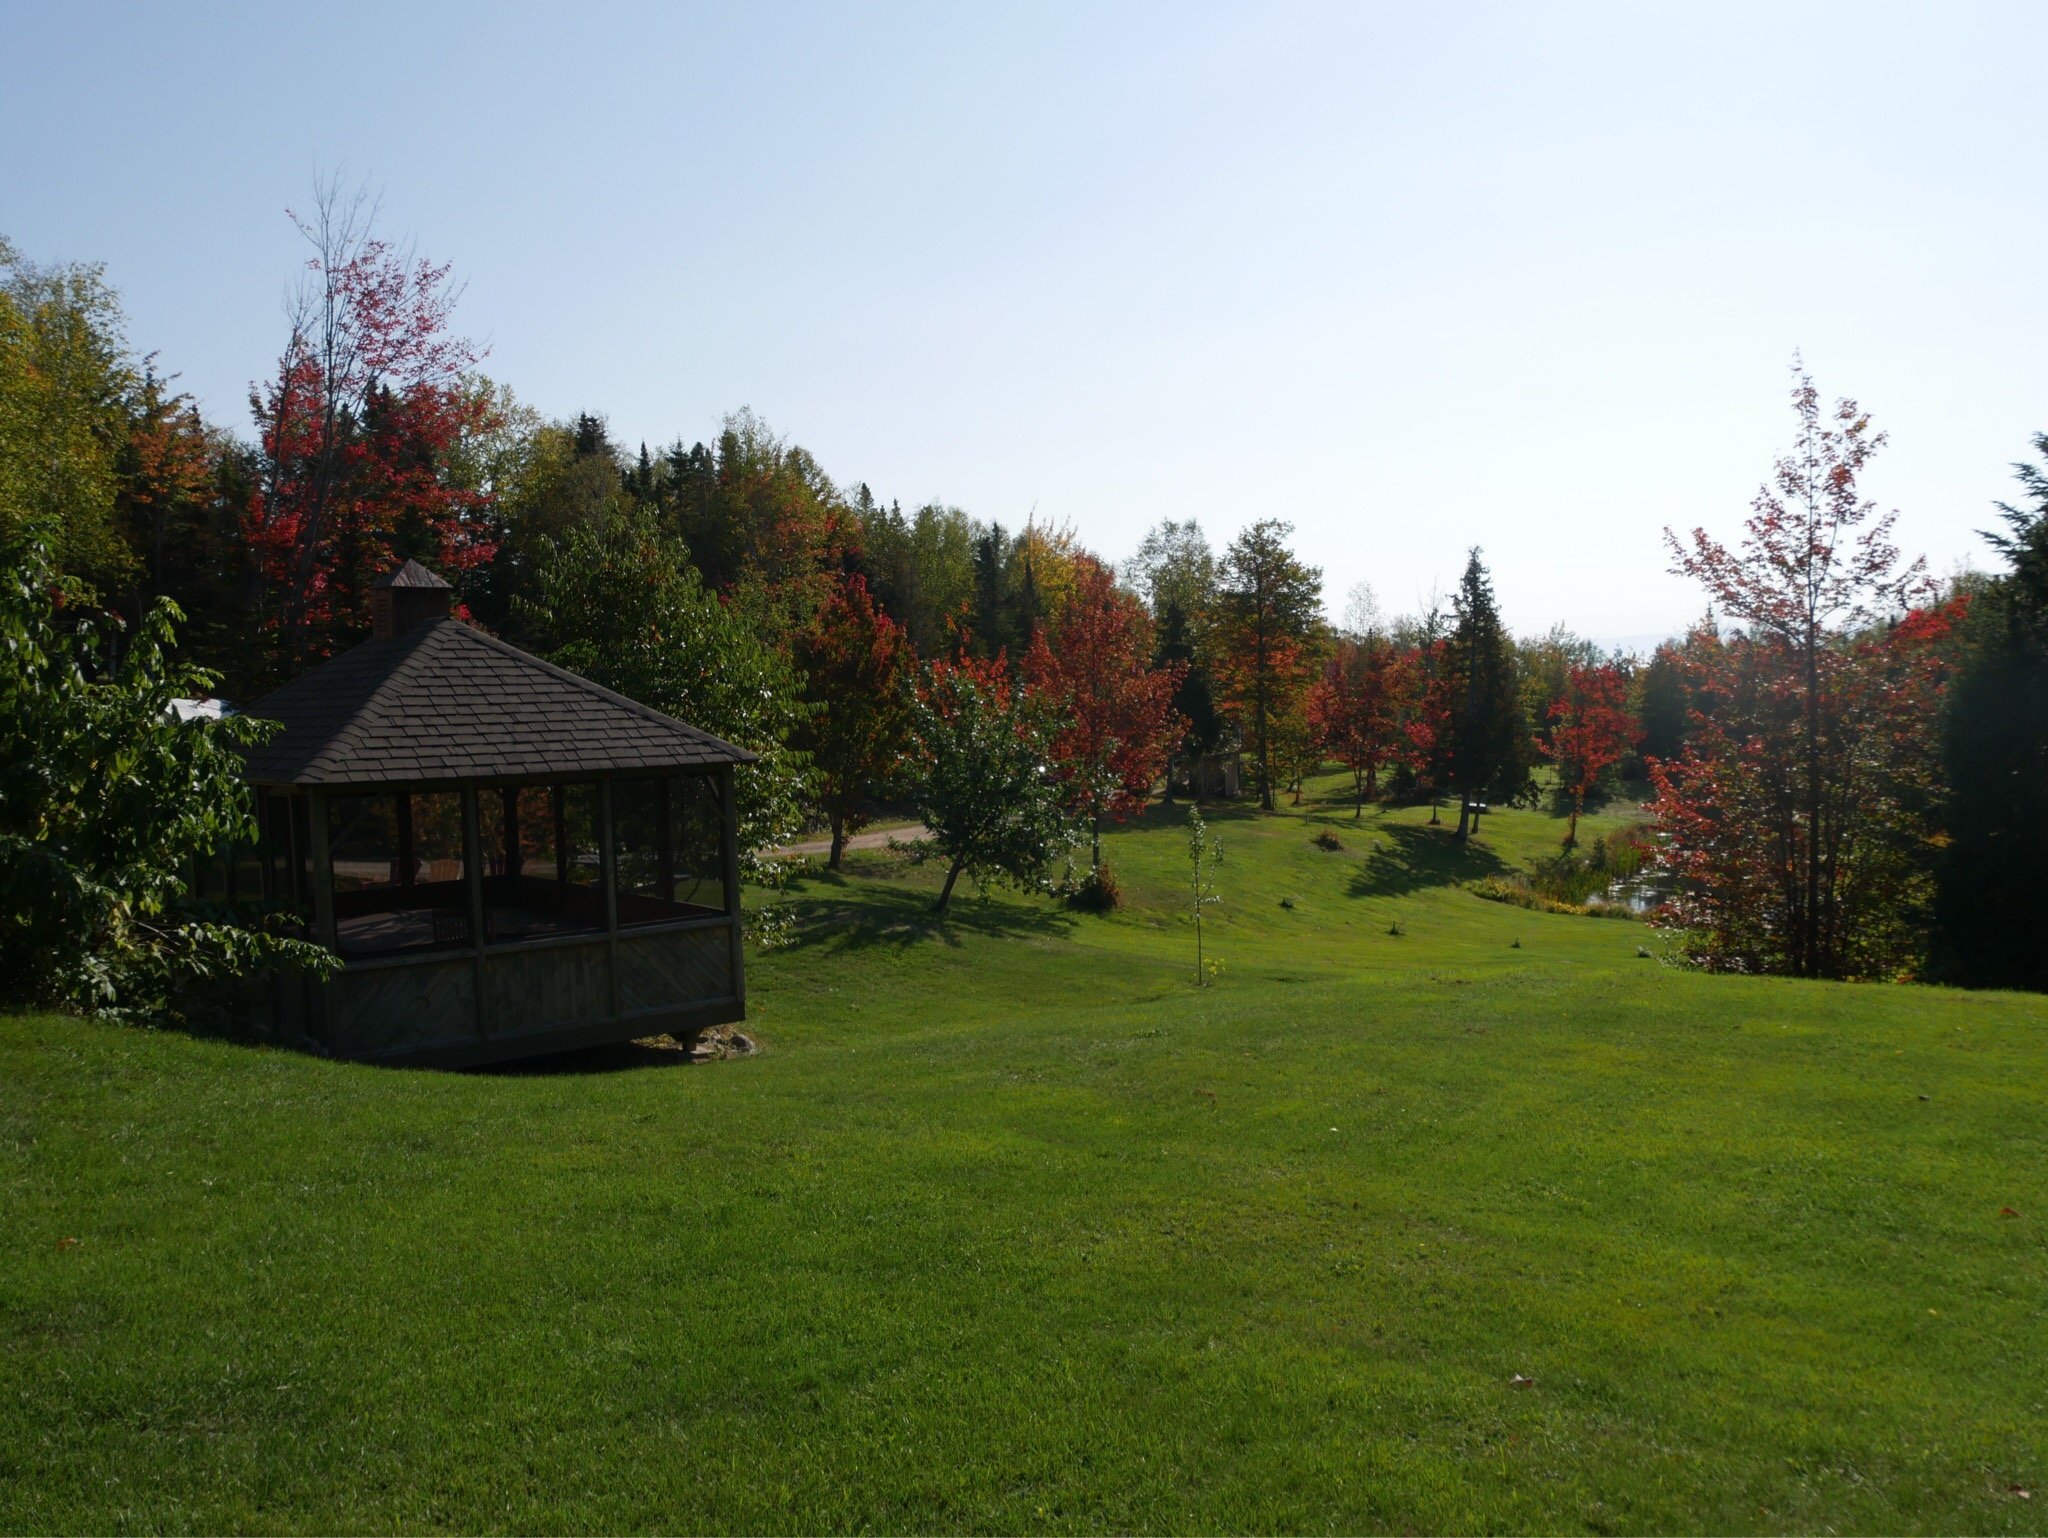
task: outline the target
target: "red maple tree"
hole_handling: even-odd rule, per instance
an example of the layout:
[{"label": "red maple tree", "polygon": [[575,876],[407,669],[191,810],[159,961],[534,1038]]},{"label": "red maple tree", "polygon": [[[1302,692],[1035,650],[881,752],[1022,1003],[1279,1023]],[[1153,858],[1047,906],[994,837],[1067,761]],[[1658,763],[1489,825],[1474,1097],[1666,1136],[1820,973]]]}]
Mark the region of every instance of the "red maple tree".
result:
[{"label": "red maple tree", "polygon": [[1020,666],[1024,683],[1062,720],[1052,739],[1052,756],[1070,807],[1091,826],[1091,867],[1100,867],[1100,836],[1103,820],[1122,820],[1139,810],[1186,726],[1171,705],[1185,670],[1183,663],[1153,668],[1154,640],[1152,620],[1139,599],[1117,587],[1111,572],[1093,559],[1082,557],[1075,562],[1073,590],[1051,625],[1036,632]]},{"label": "red maple tree", "polygon": [[1572,799],[1570,823],[1562,845],[1568,849],[1576,846],[1576,828],[1586,800],[1606,769],[1626,756],[1641,737],[1640,724],[1627,706],[1628,681],[1623,669],[1614,663],[1571,666],[1565,694],[1550,705],[1551,740],[1543,749],[1557,763],[1562,785]]},{"label": "red maple tree", "polygon": [[1306,709],[1320,745],[1336,755],[1354,775],[1355,819],[1377,792],[1380,772],[1403,764],[1419,768],[1434,735],[1423,711],[1422,675],[1414,652],[1396,646],[1378,634],[1341,641],[1310,693]]},{"label": "red maple tree", "polygon": [[815,712],[800,735],[819,773],[819,800],[830,830],[829,868],[840,869],[847,834],[858,831],[868,819],[863,804],[900,764],[910,729],[905,689],[917,661],[904,628],[877,607],[862,576],[849,574],[843,575],[795,644],[795,660],[807,677],[806,691]]},{"label": "red maple tree", "polygon": [[1904,565],[1889,538],[1896,514],[1879,517],[1858,492],[1858,475],[1885,439],[1850,399],[1825,413],[1809,376],[1795,373],[1796,442],[1756,497],[1740,550],[1729,550],[1699,529],[1685,545],[1667,530],[1677,572],[1702,580],[1720,614],[1738,628],[1723,644],[1690,648],[1686,664],[1705,707],[1693,712],[1691,735],[1679,760],[1652,763],[1666,867],[1682,879],[1662,921],[1687,929],[1693,954],[1708,967],[1823,977],[1890,975],[1909,962],[1913,926],[1905,920],[1927,878],[1936,713],[1942,674],[1939,638],[1953,621],[1947,611],[1928,610],[1924,561]]},{"label": "red maple tree", "polygon": [[259,432],[260,474],[243,522],[262,591],[259,613],[280,670],[290,670],[331,650],[366,624],[370,583],[404,556],[420,557],[452,576],[489,560],[495,548],[487,517],[488,497],[450,474],[450,453],[465,435],[489,428],[492,409],[486,392],[462,390],[462,377],[481,354],[447,327],[456,298],[447,267],[416,259],[370,234],[373,211],[361,198],[346,201],[327,185],[311,218],[293,220],[315,250],[292,312],[291,332],[271,383],[250,395]]}]

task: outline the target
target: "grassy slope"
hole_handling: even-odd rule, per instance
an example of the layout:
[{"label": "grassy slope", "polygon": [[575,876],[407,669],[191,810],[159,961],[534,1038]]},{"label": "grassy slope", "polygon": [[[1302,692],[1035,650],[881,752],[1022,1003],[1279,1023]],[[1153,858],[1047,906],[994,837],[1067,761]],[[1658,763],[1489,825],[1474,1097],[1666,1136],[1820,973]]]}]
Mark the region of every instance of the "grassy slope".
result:
[{"label": "grassy slope", "polygon": [[476,1076],[375,1070],[46,1017],[0,1018],[0,1528],[260,1528],[2039,1529],[2047,1503],[2043,1220],[2048,1220],[2047,1000],[1698,977],[1637,957],[1646,929],[1481,903],[1453,882],[1554,846],[1558,824],[1533,812],[1495,817],[1484,849],[1456,852],[1411,809],[1366,818],[1309,807],[1348,847],[1316,850],[1303,814],[1217,817],[1227,848],[1218,987],[1191,989],[1181,830],[1158,817],[1111,843],[1132,905],[1112,919],[1074,919],[1035,899],[967,897],[948,926],[924,917],[931,877],[879,854],[802,885],[803,941],[754,965],[758,1059],[703,1068]]}]

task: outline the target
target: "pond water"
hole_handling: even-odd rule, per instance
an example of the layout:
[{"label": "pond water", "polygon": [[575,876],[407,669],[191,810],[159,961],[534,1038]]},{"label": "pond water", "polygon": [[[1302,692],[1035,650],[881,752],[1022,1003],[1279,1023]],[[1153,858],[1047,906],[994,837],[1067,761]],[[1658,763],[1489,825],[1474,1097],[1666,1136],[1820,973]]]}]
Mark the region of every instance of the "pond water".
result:
[{"label": "pond water", "polygon": [[1629,876],[1613,881],[1601,895],[1601,901],[1614,905],[1624,907],[1637,914],[1646,914],[1661,906],[1675,894],[1677,886],[1676,877],[1646,865]]}]

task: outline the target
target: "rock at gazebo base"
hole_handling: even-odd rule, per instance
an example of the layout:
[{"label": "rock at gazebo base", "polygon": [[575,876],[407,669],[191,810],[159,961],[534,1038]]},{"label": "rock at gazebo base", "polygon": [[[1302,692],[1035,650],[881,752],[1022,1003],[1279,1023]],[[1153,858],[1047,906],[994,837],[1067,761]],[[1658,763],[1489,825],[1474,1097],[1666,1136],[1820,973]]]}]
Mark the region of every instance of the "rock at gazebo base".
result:
[{"label": "rock at gazebo base", "polygon": [[684,1040],[667,1033],[643,1039],[636,1044],[660,1050],[687,1053],[695,1063],[744,1057],[755,1054],[759,1049],[753,1038],[729,1023],[706,1027]]}]

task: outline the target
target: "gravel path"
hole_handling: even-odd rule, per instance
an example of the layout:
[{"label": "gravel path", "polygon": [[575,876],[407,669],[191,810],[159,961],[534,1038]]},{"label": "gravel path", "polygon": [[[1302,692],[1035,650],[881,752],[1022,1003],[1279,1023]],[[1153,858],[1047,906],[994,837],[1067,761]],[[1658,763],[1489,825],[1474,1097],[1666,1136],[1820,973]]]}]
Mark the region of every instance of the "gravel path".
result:
[{"label": "gravel path", "polygon": [[[920,824],[903,824],[870,829],[851,835],[846,839],[844,847],[849,851],[885,847],[892,838],[907,841],[925,837],[929,831]],[[776,852],[785,855],[829,855],[831,844],[828,837],[808,840],[785,846]]]}]

